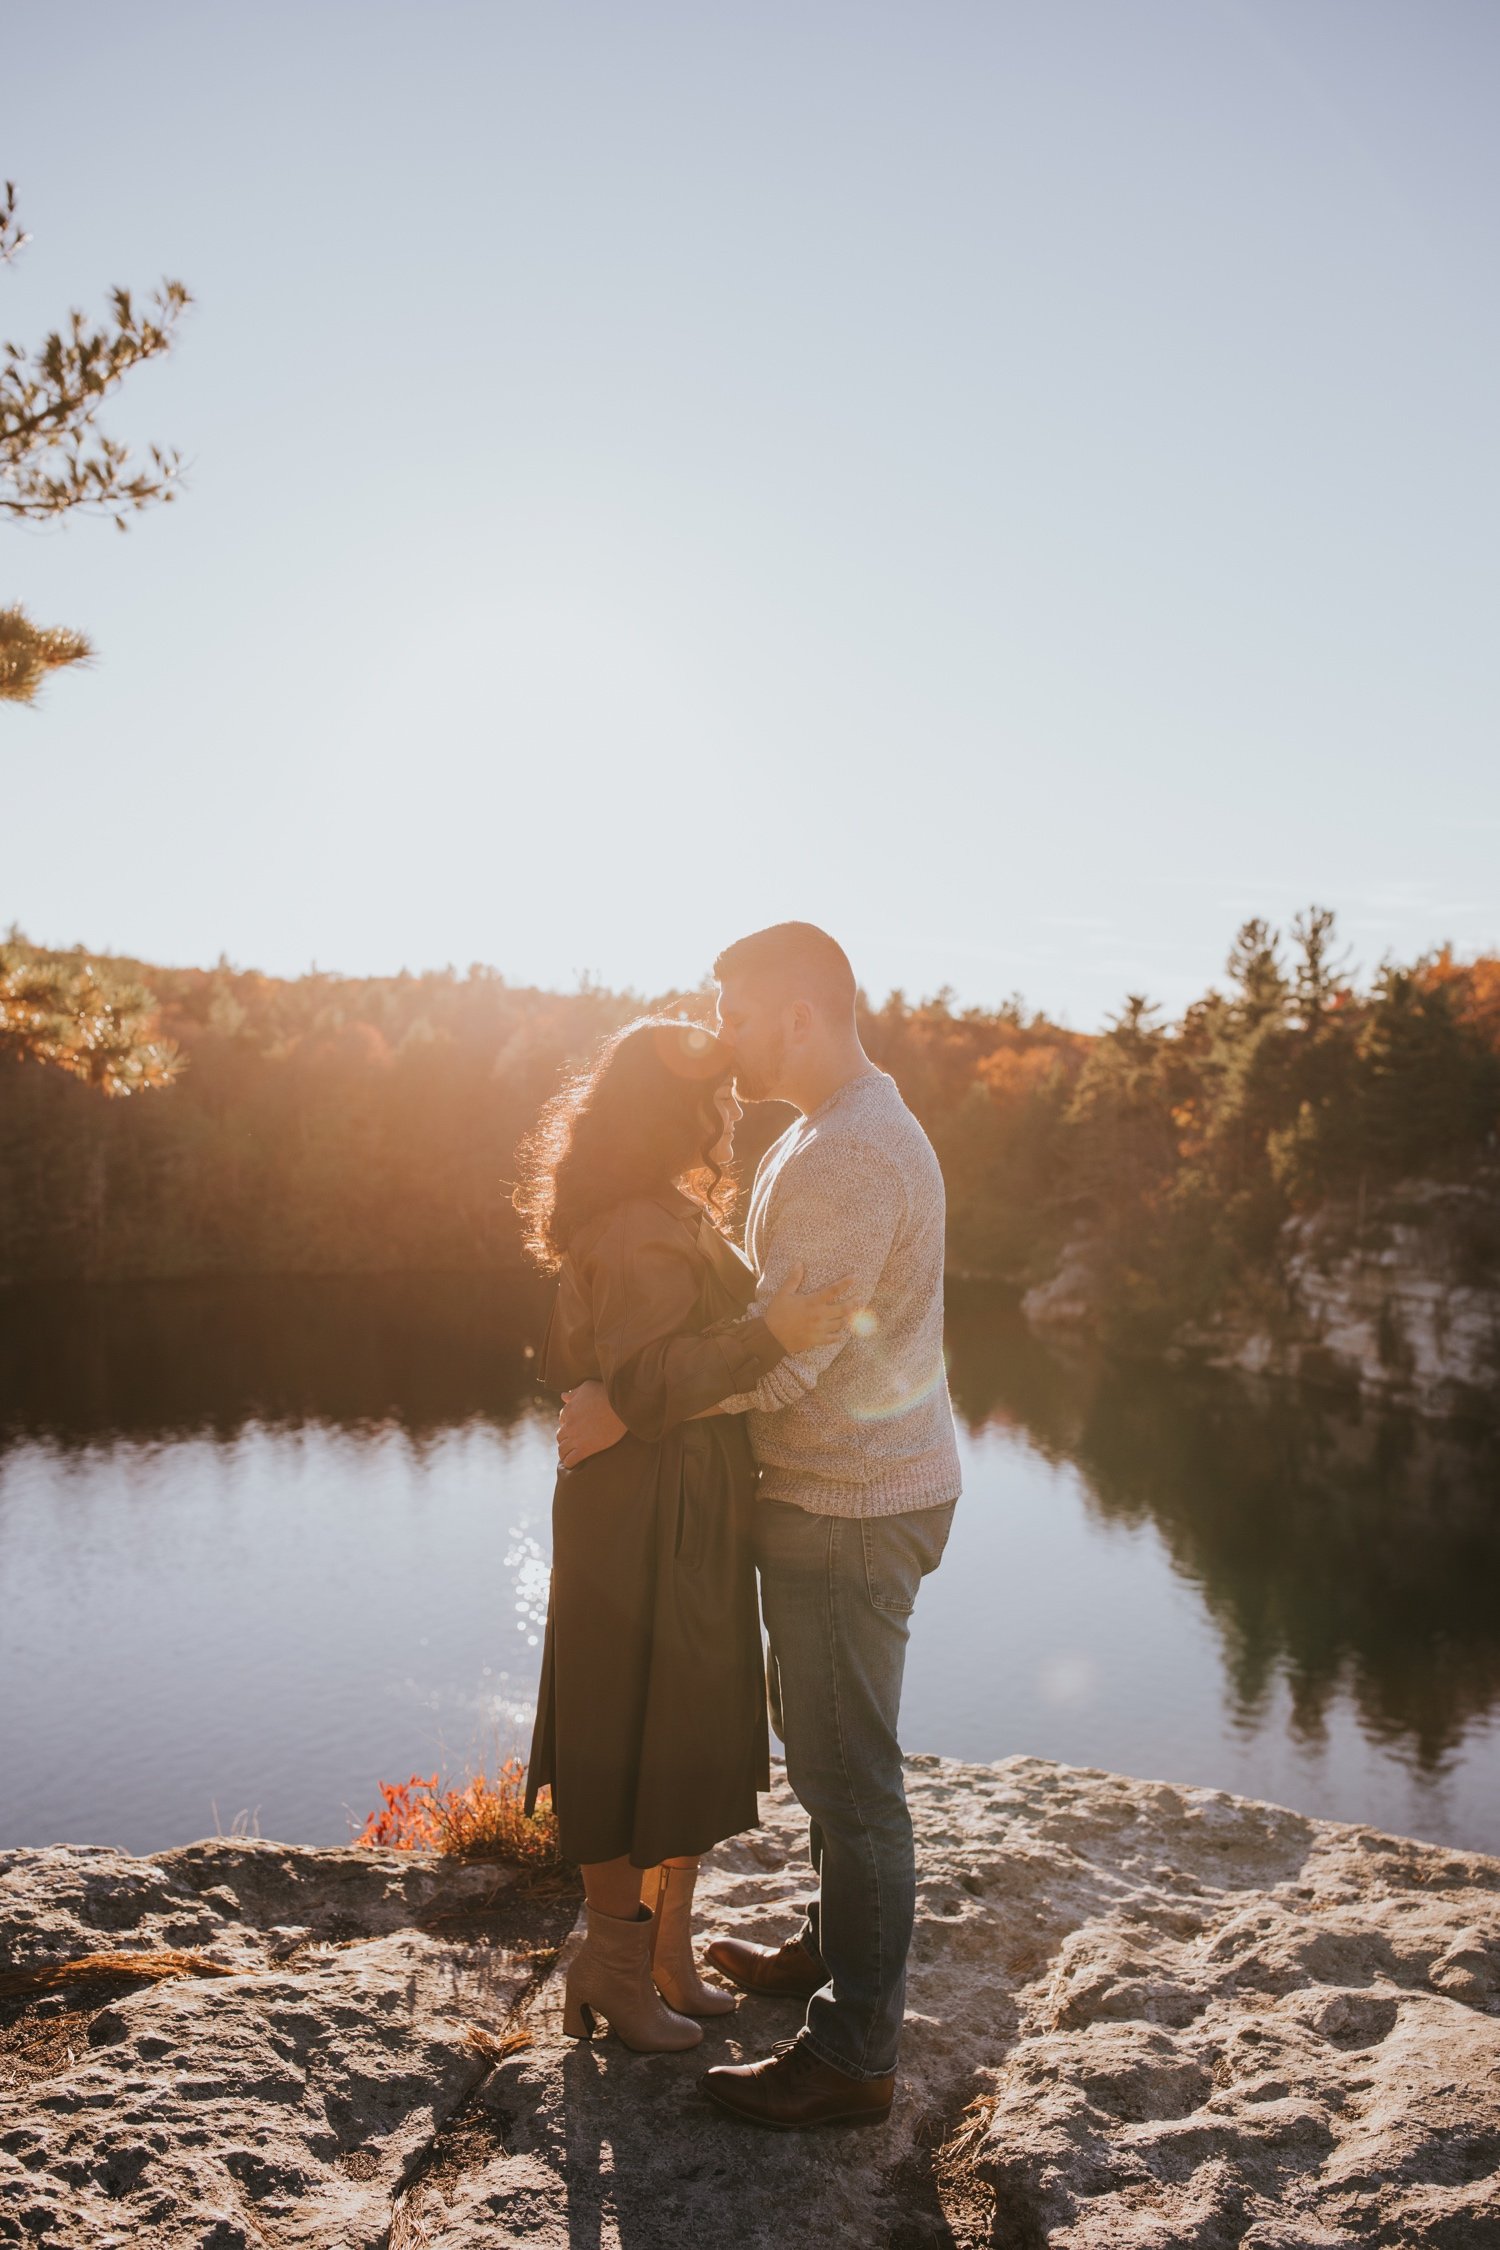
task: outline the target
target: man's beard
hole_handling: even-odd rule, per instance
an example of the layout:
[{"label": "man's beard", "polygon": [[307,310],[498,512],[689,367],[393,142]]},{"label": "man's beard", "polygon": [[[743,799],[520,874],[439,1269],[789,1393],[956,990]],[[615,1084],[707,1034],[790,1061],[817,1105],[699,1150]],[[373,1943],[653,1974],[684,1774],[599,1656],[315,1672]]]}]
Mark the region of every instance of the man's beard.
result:
[{"label": "man's beard", "polygon": [[735,1084],[737,1094],[744,1102],[756,1102],[779,1098],[774,1090],[784,1068],[786,1044],[785,1033],[779,1029],[768,1051],[758,1067],[753,1068],[740,1059],[736,1061]]}]

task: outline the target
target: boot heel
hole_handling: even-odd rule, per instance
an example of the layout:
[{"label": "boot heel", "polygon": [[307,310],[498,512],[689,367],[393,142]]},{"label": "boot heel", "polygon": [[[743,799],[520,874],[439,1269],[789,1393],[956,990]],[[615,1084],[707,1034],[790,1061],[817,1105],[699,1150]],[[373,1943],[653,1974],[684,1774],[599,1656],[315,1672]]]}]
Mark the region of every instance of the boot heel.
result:
[{"label": "boot heel", "polygon": [[563,2029],[566,2036],[577,2039],[586,2039],[592,2036],[596,2026],[594,2011],[588,2003],[566,1998],[563,2017]]}]

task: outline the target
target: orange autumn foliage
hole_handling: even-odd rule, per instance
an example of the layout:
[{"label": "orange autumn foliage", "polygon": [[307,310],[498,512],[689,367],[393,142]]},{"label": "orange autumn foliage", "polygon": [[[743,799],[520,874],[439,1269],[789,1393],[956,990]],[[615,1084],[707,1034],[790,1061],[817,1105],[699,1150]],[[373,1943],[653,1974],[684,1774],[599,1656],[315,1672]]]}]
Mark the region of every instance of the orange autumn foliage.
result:
[{"label": "orange autumn foliage", "polygon": [[505,1759],[492,1778],[482,1771],[455,1785],[441,1785],[439,1775],[412,1775],[406,1783],[378,1783],[385,1809],[370,1814],[355,1844],[362,1846],[427,1850],[469,1858],[498,1860],[546,1873],[562,1866],[556,1820],[547,1791],[529,1816],[524,1809],[526,1766],[520,1759]]},{"label": "orange autumn foliage", "polygon": [[1001,1046],[982,1057],[977,1064],[976,1077],[998,1105],[1027,1099],[1046,1091],[1058,1073],[1069,1071],[1071,1058],[1056,1044],[1044,1042],[1029,1047]]},{"label": "orange autumn foliage", "polygon": [[[710,1015],[712,992],[646,995],[517,986],[484,965],[392,977],[270,977],[254,970],[168,968],[122,957],[46,953],[17,939],[11,947],[26,975],[138,985],[153,994],[155,1034],[186,1062],[178,1081],[148,1101],[101,1102],[90,1085],[0,1053],[0,1283],[305,1274],[481,1275],[501,1283],[526,1319],[535,1293],[512,1200],[516,1147],[567,1070],[644,1006]],[[951,993],[860,1003],[860,1034],[929,1133],[946,1177],[952,1270],[1026,1286],[1054,1268],[1060,1247],[1082,1223],[1111,1229],[1197,1197],[1251,1230],[1228,1263],[1263,1257],[1282,1217],[1370,1179],[1491,1164],[1500,1141],[1500,958],[1457,959],[1447,947],[1361,987],[1343,965],[1331,919],[1316,923],[1317,961],[1299,936],[1288,954],[1273,932],[1234,952],[1228,988],[1203,995],[1173,1024],[1149,1009],[1128,1037],[1075,1033],[1011,999],[989,1008],[958,1005]],[[787,1119],[766,1104],[748,1111],[736,1140],[742,1181]],[[1216,1289],[1228,1268],[1182,1249],[1175,1261]]]},{"label": "orange autumn foliage", "polygon": [[1500,1054],[1500,957],[1482,955],[1469,962],[1456,961],[1451,946],[1445,946],[1418,966],[1418,980],[1428,989],[1445,989],[1456,1020],[1473,1028],[1493,1051]]}]

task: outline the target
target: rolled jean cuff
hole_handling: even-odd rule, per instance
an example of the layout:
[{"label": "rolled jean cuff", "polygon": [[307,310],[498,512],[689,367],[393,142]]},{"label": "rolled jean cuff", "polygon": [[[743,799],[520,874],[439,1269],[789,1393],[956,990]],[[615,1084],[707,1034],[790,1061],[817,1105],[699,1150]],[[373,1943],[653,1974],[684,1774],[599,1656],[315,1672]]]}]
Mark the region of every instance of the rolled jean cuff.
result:
[{"label": "rolled jean cuff", "polygon": [[896,2066],[894,2058],[888,2068],[876,2070],[861,2069],[854,2066],[845,2058],[824,2048],[804,2025],[799,2037],[815,2057],[826,2065],[857,2081],[868,2082],[891,2076]]}]

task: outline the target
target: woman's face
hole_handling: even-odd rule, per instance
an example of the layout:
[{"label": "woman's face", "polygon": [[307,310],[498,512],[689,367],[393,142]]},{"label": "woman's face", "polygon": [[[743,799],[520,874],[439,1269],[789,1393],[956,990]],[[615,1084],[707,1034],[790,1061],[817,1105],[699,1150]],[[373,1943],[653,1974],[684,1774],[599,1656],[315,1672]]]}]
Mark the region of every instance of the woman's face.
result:
[{"label": "woman's face", "polygon": [[727,1082],[716,1090],[716,1105],[723,1124],[723,1132],[710,1153],[710,1159],[715,1165],[726,1166],[732,1155],[734,1130],[743,1113],[742,1107],[735,1095],[732,1084]]}]

